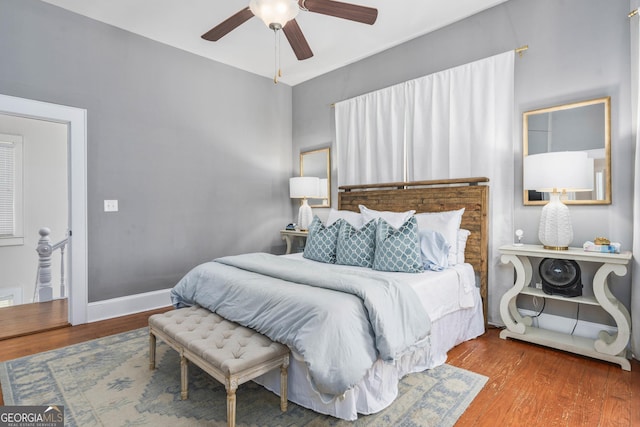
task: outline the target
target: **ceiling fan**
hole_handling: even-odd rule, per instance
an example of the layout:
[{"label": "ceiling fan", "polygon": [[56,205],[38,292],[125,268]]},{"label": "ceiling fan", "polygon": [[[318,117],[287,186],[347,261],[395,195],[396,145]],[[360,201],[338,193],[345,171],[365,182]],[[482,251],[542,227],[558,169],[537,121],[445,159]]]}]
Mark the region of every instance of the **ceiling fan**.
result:
[{"label": "ceiling fan", "polygon": [[217,41],[230,32],[254,16],[260,17],[268,27],[275,31],[282,29],[298,60],[310,59],[313,54],[295,18],[299,10],[322,14],[371,25],[375,23],[378,13],[377,9],[353,4],[330,0],[251,0],[250,5],[236,13],[201,36],[204,40]]}]

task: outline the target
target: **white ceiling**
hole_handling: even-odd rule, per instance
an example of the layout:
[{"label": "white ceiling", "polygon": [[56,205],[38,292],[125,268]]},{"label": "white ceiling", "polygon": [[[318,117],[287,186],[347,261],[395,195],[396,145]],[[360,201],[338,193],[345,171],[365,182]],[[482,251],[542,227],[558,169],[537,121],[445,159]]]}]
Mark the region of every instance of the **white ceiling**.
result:
[{"label": "white ceiling", "polygon": [[[177,48],[269,78],[273,78],[275,67],[275,46],[274,33],[257,17],[252,18],[216,42],[205,41],[200,36],[249,4],[248,0],[42,0],[47,2]],[[402,43],[506,1],[498,0],[341,0],[347,2],[377,8],[379,12],[377,22],[372,26],[319,14],[301,11],[296,18],[314,54],[312,58],[302,61],[297,60],[285,37],[281,34],[281,62],[282,76],[279,81],[292,86]]]}]

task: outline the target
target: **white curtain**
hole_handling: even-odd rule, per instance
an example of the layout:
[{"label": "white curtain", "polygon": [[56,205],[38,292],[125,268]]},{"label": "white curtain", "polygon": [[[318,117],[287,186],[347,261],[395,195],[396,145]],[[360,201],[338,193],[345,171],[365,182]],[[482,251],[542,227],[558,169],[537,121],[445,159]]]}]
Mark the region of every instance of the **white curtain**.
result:
[{"label": "white curtain", "polygon": [[[634,198],[633,217],[633,250],[634,256],[632,260],[632,283],[630,309],[632,320],[632,328],[631,347],[635,358],[640,360],[640,107],[640,21],[637,15],[631,19],[631,41],[632,87],[633,91],[632,98],[634,116],[635,148]],[[631,2],[636,8],[640,2]]]},{"label": "white curtain", "polygon": [[409,82],[407,120],[410,125],[407,132],[408,180],[422,180],[484,176],[490,178],[489,301],[488,320],[501,323],[499,315],[499,301],[502,295],[513,283],[513,270],[500,262],[499,246],[512,242],[513,231],[514,187],[514,141],[518,140],[514,135],[514,50],[425,77]]},{"label": "white curtain", "polygon": [[336,104],[336,155],[338,175],[338,185],[352,185],[385,182],[393,182],[404,181],[404,152],[402,148],[404,137],[404,95],[401,85],[392,87],[364,95]]},{"label": "white curtain", "polygon": [[[513,283],[513,269],[500,264],[497,247],[512,241],[514,192],[514,122],[514,51],[505,53],[404,83],[370,94],[336,104],[336,142],[339,185],[368,183],[486,176],[490,178],[490,185],[489,312],[489,321],[499,322],[499,298]],[[378,169],[387,164],[391,158],[394,175],[380,174]],[[399,166],[404,168],[402,173],[395,172]]]}]

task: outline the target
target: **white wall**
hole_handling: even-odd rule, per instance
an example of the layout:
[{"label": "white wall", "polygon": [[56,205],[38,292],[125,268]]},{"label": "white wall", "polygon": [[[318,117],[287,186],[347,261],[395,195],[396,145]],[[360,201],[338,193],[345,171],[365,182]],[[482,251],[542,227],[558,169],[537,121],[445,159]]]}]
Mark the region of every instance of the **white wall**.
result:
[{"label": "white wall", "polygon": [[[525,243],[538,244],[537,231],[542,206],[524,206],[522,199],[522,112],[565,103],[611,96],[612,108],[612,204],[603,206],[570,206],[574,227],[574,247],[601,234],[621,244],[625,250],[631,248],[633,151],[631,126],[630,74],[629,5],[628,1],[570,0],[511,0],[490,9],[403,44],[296,86],[293,91],[293,144],[294,172],[299,152],[333,144],[334,123],[332,103],[520,47],[527,44],[530,48],[515,61],[515,97],[516,121],[514,125],[515,204],[514,227],[525,230]],[[501,323],[496,307],[509,284],[494,282],[489,277],[490,322]],[[610,281],[612,293],[628,307],[630,299],[630,276],[618,277],[614,275]],[[575,319],[575,304],[555,301],[547,305],[545,311]],[[599,323],[611,322],[609,316],[600,309],[581,308],[580,318]],[[333,161],[333,205],[337,207],[336,169]],[[502,197],[493,191],[489,197]],[[322,214],[323,209],[314,209],[314,213]],[[492,242],[497,246],[511,242]]]},{"label": "white wall", "polygon": [[[0,247],[0,296],[8,288],[22,288],[22,303],[31,302],[33,298],[38,259],[36,248],[40,237],[38,231],[42,227],[49,227],[52,231],[50,236],[53,243],[63,239],[68,228],[67,165],[67,126],[63,124],[0,114],[0,133],[23,136],[24,214],[24,244],[19,246],[10,246]],[[59,296],[60,271],[60,253],[56,250],[52,266],[53,271],[54,297]]]},{"label": "white wall", "polygon": [[[285,252],[278,230],[291,221],[287,179],[291,176],[292,125],[291,88],[273,81],[151,40],[37,0],[0,0],[0,94],[86,109],[88,300],[92,303],[171,288],[187,272],[199,263],[221,256],[247,252]],[[119,212],[103,212],[103,200],[119,199]]]}]

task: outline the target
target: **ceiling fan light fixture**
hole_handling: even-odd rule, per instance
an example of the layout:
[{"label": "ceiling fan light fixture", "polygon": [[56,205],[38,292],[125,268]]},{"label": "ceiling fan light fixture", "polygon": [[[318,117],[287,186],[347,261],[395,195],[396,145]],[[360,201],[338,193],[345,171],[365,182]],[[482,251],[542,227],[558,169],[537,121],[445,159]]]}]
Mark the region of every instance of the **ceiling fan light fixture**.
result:
[{"label": "ceiling fan light fixture", "polygon": [[287,22],[295,18],[299,11],[298,2],[294,0],[251,0],[249,7],[252,13],[263,21],[267,27],[272,28],[277,27],[281,28],[285,26]]}]

